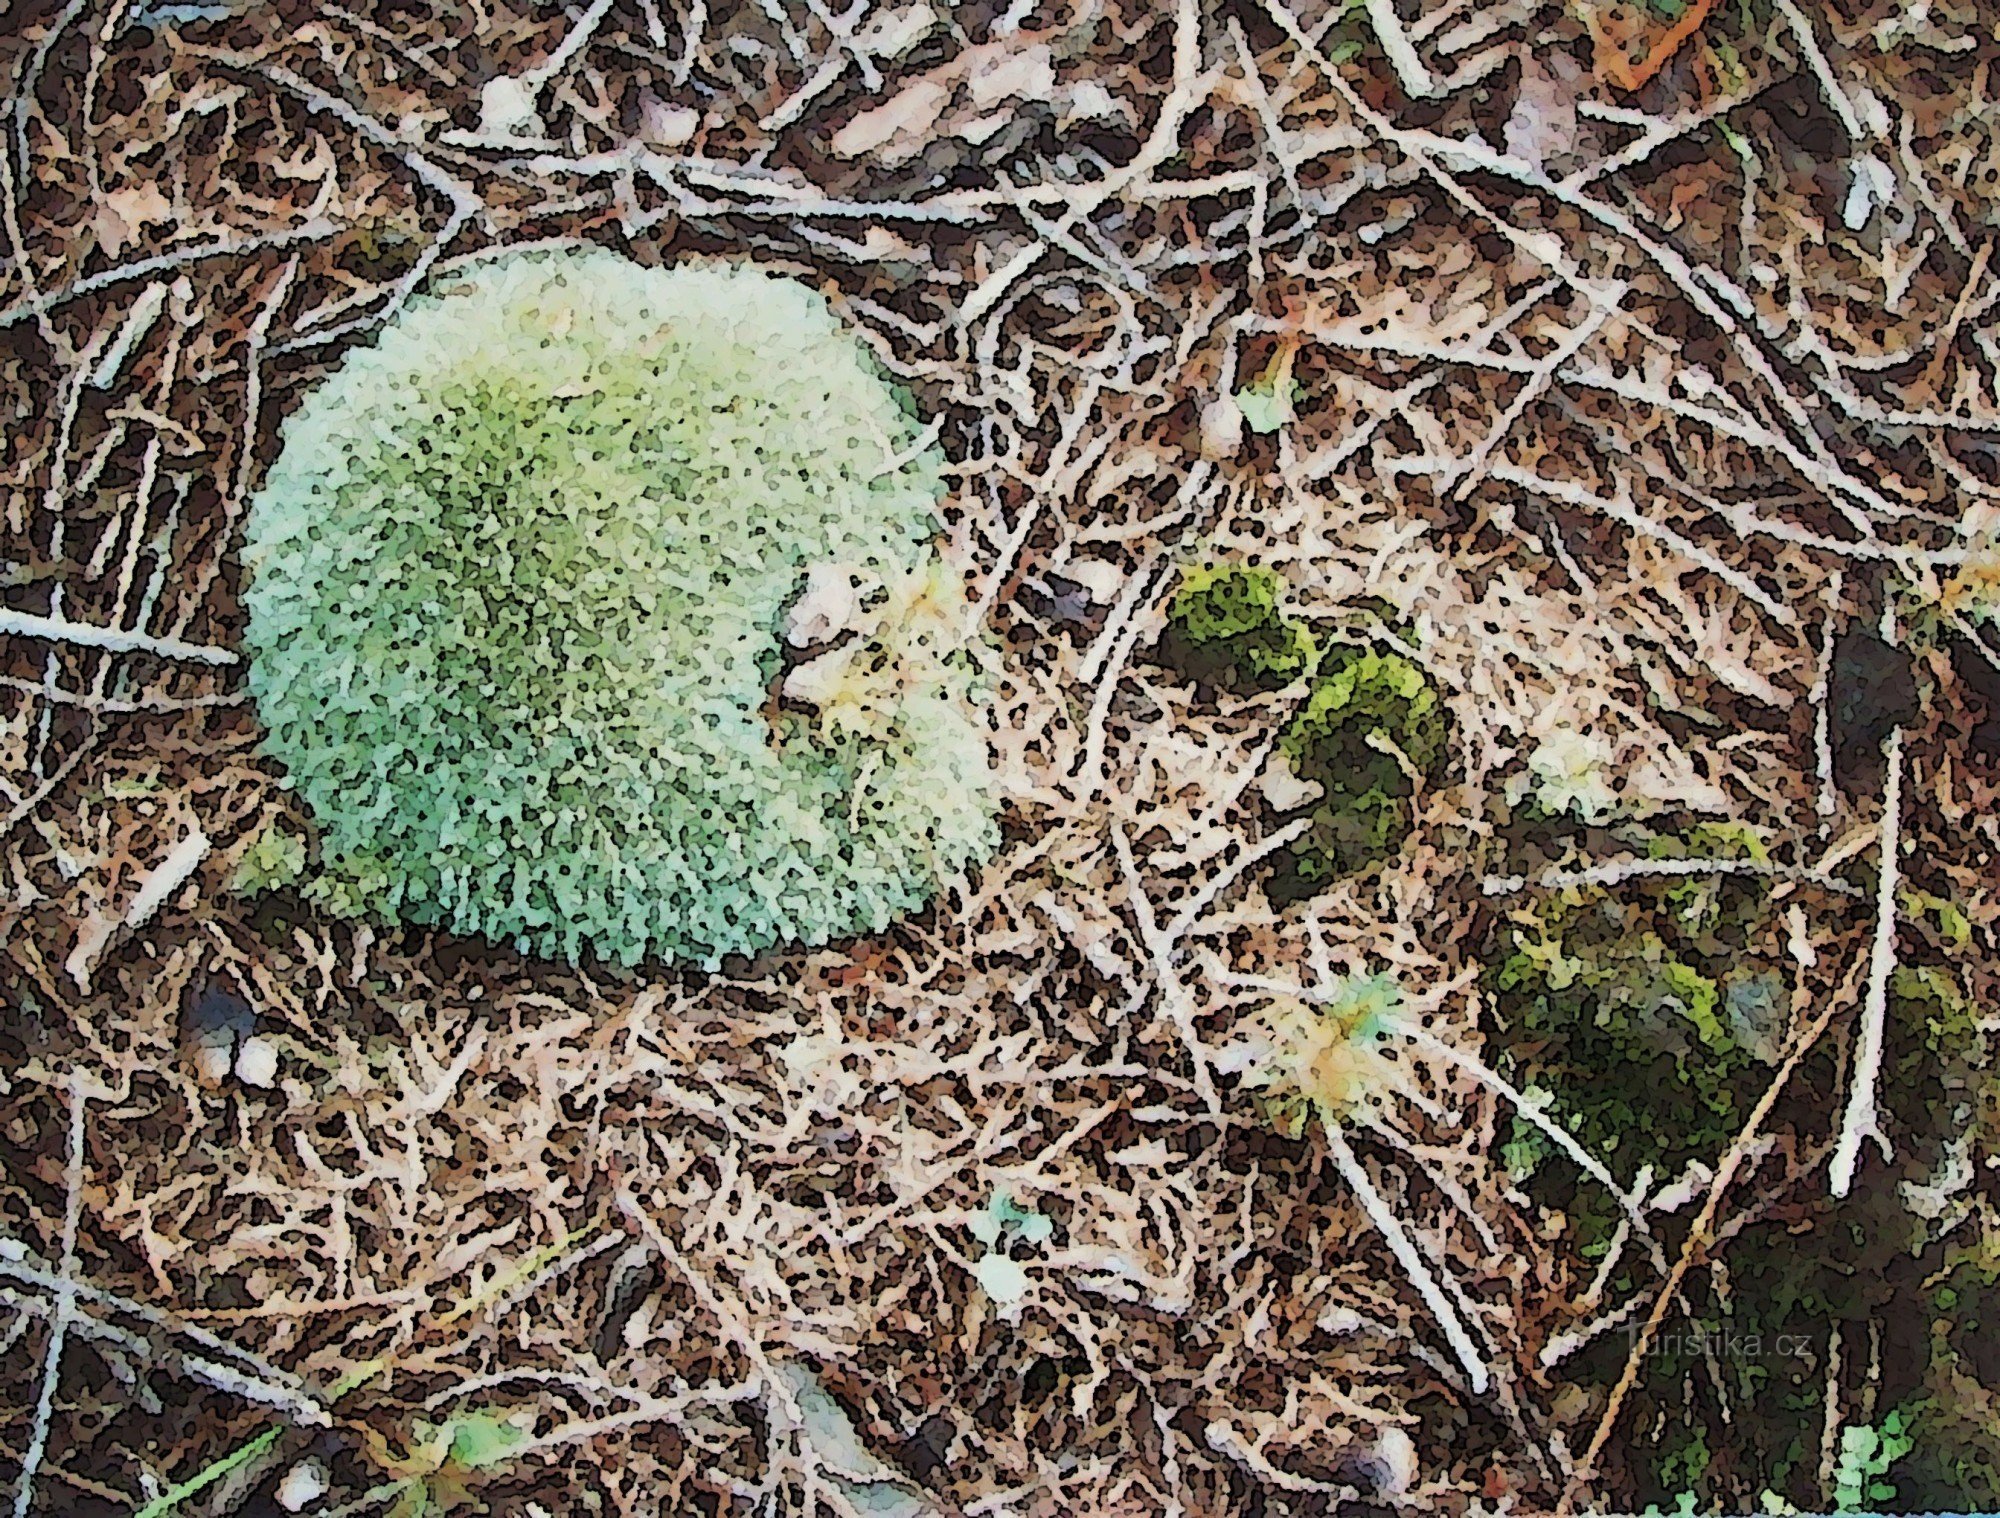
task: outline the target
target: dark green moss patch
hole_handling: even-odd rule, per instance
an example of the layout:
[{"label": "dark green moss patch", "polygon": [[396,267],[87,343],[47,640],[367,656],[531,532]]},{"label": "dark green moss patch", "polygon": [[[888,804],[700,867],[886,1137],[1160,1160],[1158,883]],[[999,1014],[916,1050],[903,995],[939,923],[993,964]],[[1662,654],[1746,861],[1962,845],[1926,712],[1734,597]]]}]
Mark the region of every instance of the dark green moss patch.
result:
[{"label": "dark green moss patch", "polygon": [[[1304,818],[1308,829],[1295,843],[1275,854],[1265,890],[1276,905],[1302,899],[1397,853],[1412,827],[1412,803],[1419,783],[1440,781],[1448,766],[1450,729],[1447,708],[1421,667],[1402,653],[1342,645],[1326,651],[1312,629],[1285,611],[1286,583],[1276,571],[1259,565],[1199,566],[1185,571],[1167,610],[1166,627],[1153,652],[1154,660],[1200,686],[1240,696],[1279,691],[1310,678],[1302,703],[1280,733],[1280,750],[1295,776],[1319,790],[1313,801],[1271,819],[1276,827]],[[1365,601],[1342,624],[1346,637],[1413,642],[1414,635],[1383,601]]]},{"label": "dark green moss patch", "polygon": [[[1954,968],[1906,962],[1891,978],[1879,1101],[1894,1163],[1873,1158],[1849,1199],[1831,1199],[1821,1170],[1776,1195],[1756,1192],[1785,1168],[1773,1158],[1741,1192],[1745,1219],[1685,1283],[1686,1312],[1675,1309],[1629,1397],[1625,1499],[1634,1510],[1692,1497],[1699,1511],[1755,1511],[1765,1490],[1809,1512],[1830,1500],[1818,1484],[1829,1375],[1850,1409],[1870,1386],[1878,1416],[1907,1417],[1917,1443],[1889,1475],[1898,1508],[1990,1510],[2000,1489],[1999,1353],[1985,1349],[2000,1315],[1992,1265],[1948,1264],[1939,1226],[1914,1209],[1917,1186],[1972,1201],[1998,1131],[1986,1036]],[[1550,1112],[1627,1185],[1647,1166],[1657,1182],[1720,1159],[1775,1076],[1793,1018],[1792,970],[1784,926],[1762,877],[1714,874],[1522,897],[1495,928],[1484,975],[1494,1021],[1490,1057],[1518,1082],[1549,1093]],[[1614,1200],[1518,1123],[1501,1154],[1586,1278],[1607,1253],[1623,1215]],[[1829,1094],[1843,1090],[1848,1057],[1841,1039],[1828,1037],[1802,1062],[1762,1126],[1787,1155],[1821,1152],[1829,1137]],[[1765,859],[1765,843],[1745,828],[1703,824],[1649,837],[1620,828],[1615,844],[1650,859]],[[1565,1361],[1565,1380],[1603,1392],[1622,1374],[1631,1341],[1612,1334]],[[1654,1278],[1639,1251],[1627,1248],[1613,1274],[1610,1296],[1621,1299]],[[1686,1215],[1659,1221],[1670,1255],[1685,1231]]]},{"label": "dark green moss patch", "polygon": [[1394,854],[1410,832],[1417,777],[1434,784],[1448,769],[1450,727],[1446,707],[1421,667],[1401,654],[1343,648],[1328,655],[1305,704],[1280,735],[1280,748],[1298,778],[1319,786],[1321,795],[1301,811],[1310,820],[1306,833],[1287,850],[1267,889],[1275,901],[1298,899]]},{"label": "dark green moss patch", "polygon": [[[1619,890],[1577,889],[1526,903],[1502,923],[1487,977],[1500,1037],[1501,1062],[1516,1079],[1554,1094],[1553,1115],[1628,1186],[1647,1167],[1657,1179],[1680,1174],[1694,1160],[1712,1164],[1737,1132],[1766,1080],[1789,1010],[1789,987],[1761,881],[1719,874],[1692,879],[1638,880]],[[1588,1182],[1556,1193],[1538,1183],[1538,1200],[1563,1212],[1585,1257],[1602,1254],[1621,1215],[1612,1199]],[[1650,858],[1755,857],[1763,845],[1741,831],[1700,827],[1647,840]],[[1520,1123],[1506,1157],[1517,1172],[1536,1171],[1544,1140]]]},{"label": "dark green moss patch", "polygon": [[2000,1512],[2000,1261],[1975,1248],[1964,1252],[1929,1286],[1927,1351],[1922,1389],[1906,1403],[1915,1444],[1897,1471],[1899,1505],[1914,1511]]},{"label": "dark green moss patch", "polygon": [[1881,1108],[1909,1178],[1918,1179],[1940,1161],[1953,1136],[1978,1119],[1990,1104],[1983,1065],[1984,1043],[1976,1015],[1949,974],[1932,966],[1899,966],[1890,979],[1890,1020],[1886,1032]]}]

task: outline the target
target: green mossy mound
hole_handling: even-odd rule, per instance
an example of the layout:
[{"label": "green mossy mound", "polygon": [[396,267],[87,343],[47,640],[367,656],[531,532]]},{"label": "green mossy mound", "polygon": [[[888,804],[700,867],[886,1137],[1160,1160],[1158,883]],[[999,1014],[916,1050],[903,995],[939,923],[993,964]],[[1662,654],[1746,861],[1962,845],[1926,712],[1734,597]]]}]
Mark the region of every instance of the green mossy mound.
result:
[{"label": "green mossy mound", "polygon": [[[941,460],[861,346],[810,288],[741,267],[644,268],[609,253],[510,256],[477,267],[411,303],[371,347],[354,352],[286,424],[283,450],[248,515],[249,674],[268,742],[318,826],[317,901],[335,910],[508,941],[549,957],[696,961],[883,929],[996,842],[984,706],[961,586],[933,551]],[[809,583],[823,586],[847,640],[816,673],[817,717],[778,700],[779,679],[798,646],[787,617]]]},{"label": "green mossy mound", "polygon": [[[1503,1068],[1518,1082],[1552,1093],[1555,1116],[1628,1187],[1645,1168],[1658,1180],[1681,1174],[1691,1162],[1714,1163],[1758,1095],[1791,1009],[1778,926],[1770,917],[1765,889],[1756,879],[1720,875],[1684,880],[1639,879],[1619,889],[1573,888],[1522,904],[1501,924],[1487,974]],[[1624,1214],[1600,1188],[1585,1180],[1545,1198],[1565,1214],[1577,1246],[1588,1259],[1602,1254]],[[1751,858],[1762,846],[1741,831],[1699,826],[1683,836],[1650,838],[1645,849],[1652,858]],[[1536,1171],[1547,1141],[1519,1122],[1506,1156],[1516,1173]]]}]

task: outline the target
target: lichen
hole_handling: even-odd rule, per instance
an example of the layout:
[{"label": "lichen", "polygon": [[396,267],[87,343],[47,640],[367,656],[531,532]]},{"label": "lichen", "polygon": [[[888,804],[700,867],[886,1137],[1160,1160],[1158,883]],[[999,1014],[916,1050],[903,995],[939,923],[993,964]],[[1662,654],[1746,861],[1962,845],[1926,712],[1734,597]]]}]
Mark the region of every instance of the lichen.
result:
[{"label": "lichen", "polygon": [[1380,1101],[1409,1084],[1404,1068],[1386,1056],[1385,1049],[1403,1006],[1400,985],[1389,975],[1350,976],[1336,983],[1325,998],[1313,1005],[1291,998],[1276,999],[1261,1011],[1252,1045],[1256,1051],[1243,1085],[1254,1093],[1265,1120],[1286,1137],[1299,1138],[1313,1121],[1325,1126],[1340,1126],[1363,1104]]},{"label": "lichen", "polygon": [[[322,867],[312,894],[329,908],[511,941],[545,956],[687,959],[713,967],[723,955],[882,929],[996,842],[977,642],[963,633],[963,598],[932,549],[941,459],[822,298],[802,285],[736,266],[644,269],[610,253],[511,256],[478,266],[409,305],[372,347],[353,353],[285,426],[283,449],[248,516],[250,682],[276,758],[317,822]],[[846,702],[822,720],[782,699],[784,618],[815,567],[834,563],[883,591],[916,585],[959,616],[890,642],[864,628],[831,630],[854,643]]]},{"label": "lichen", "polygon": [[1612,784],[1610,745],[1600,738],[1571,730],[1559,730],[1542,739],[1529,756],[1527,780],[1537,804],[1552,818],[1570,814],[1585,822],[1598,822],[1614,814],[1619,798]]}]

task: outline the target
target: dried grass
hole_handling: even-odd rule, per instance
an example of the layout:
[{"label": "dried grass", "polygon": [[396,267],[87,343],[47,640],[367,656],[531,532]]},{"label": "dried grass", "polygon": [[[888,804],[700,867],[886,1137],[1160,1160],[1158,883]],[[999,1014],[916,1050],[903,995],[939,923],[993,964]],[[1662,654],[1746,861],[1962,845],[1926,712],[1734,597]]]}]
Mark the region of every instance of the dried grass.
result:
[{"label": "dried grass", "polygon": [[[1083,1],[1047,12],[968,5],[924,30],[913,6],[596,4],[577,18],[517,7],[273,10],[178,24],[161,8],[80,1],[21,15],[0,56],[17,88],[4,164],[7,610],[0,612],[0,900],[4,1295],[18,1507],[154,1497],[293,1407],[292,1430],[200,1501],[266,1481],[313,1445],[304,1414],[364,1365],[386,1370],[329,1411],[347,1499],[367,1488],[355,1436],[461,1406],[526,1408],[533,1440],[488,1497],[505,1511],[840,1512],[850,1497],[806,1431],[784,1365],[814,1366],[860,1432],[947,1513],[1300,1513],[1357,1487],[1427,1511],[1578,1499],[1618,1421],[1566,1427],[1549,1354],[1667,1306],[1694,1255],[1626,1304],[1554,1251],[1495,1161],[1495,1096],[1450,1059],[1420,1069],[1430,1115],[1355,1156],[1445,1281],[1496,1379],[1476,1398],[1362,1208],[1308,1148],[1266,1134],[1211,1062],[1260,995],[1237,984],[1389,969],[1445,1046],[1476,1053],[1492,794],[1546,732],[1588,726],[1611,743],[1627,795],[1753,823],[1780,839],[1815,1038],[1871,954],[1871,916],[1823,858],[1875,814],[1866,800],[1826,813],[1824,627],[1854,565],[1936,562],[1959,500],[2000,494],[1990,238],[2000,204],[2000,131],[1954,7],[1838,6],[1743,45],[1740,77],[1703,105],[1693,53],[1628,102],[1598,88],[1536,163],[1494,149],[1514,60],[1584,35],[1554,4],[1372,6],[1382,52],[1328,62],[1342,7]],[[287,805],[236,696],[236,532],[282,411],[429,274],[504,244],[609,241],[650,262],[694,251],[745,254],[823,287],[939,422],[957,473],[948,529],[1008,650],[996,751],[1010,842],[936,911],[877,940],[692,977],[574,973],[468,943],[269,915],[226,889],[241,848]],[[1423,800],[1419,839],[1387,870],[1280,914],[1258,888],[1262,778],[1283,696],[1206,706],[1145,660],[1176,560],[1199,543],[1278,565],[1314,614],[1379,596],[1412,621],[1457,717],[1463,779]],[[1932,726],[1908,735],[1903,831],[1990,941],[1991,795]],[[1897,188],[1851,233],[1814,162],[1754,113],[1796,88],[1823,91]],[[281,1054],[276,1086],[205,1088],[179,1049],[183,1000],[210,980],[240,985]],[[1265,369],[1281,342],[1298,345],[1299,419],[1227,457],[1201,456],[1201,407]],[[972,1222],[997,1187],[1056,1221],[1006,1314],[974,1284]],[[1708,1191],[1697,1236],[1720,1238],[1746,1193],[1825,1184],[1824,1158],[1745,1138]],[[482,85],[526,80],[547,135],[515,144],[482,135]],[[193,826],[217,848],[146,922],[133,906]],[[1051,574],[1088,587],[1091,618],[1038,623],[1019,590]],[[1415,1441],[1412,1484],[1368,1474],[1388,1429]],[[1727,108],[1757,148],[1737,161],[1707,129]],[[526,1260],[530,1278],[445,1322]],[[63,968],[99,932],[86,990]]]}]

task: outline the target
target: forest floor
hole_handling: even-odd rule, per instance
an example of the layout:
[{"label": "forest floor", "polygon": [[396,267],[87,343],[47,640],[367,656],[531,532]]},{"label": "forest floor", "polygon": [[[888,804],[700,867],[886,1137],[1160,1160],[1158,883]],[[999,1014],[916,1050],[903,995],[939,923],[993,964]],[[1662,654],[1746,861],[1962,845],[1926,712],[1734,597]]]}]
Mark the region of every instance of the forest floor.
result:
[{"label": "forest floor", "polygon": [[[2000,496],[2000,44],[1994,7],[1963,0],[906,0],[604,0],[566,8],[498,0],[16,0],[0,6],[0,400],[0,1468],[19,1514],[355,1512],[1092,1515],[2000,1508],[2000,1090],[1992,1073],[2000,652],[1984,642]],[[746,258],[820,288],[917,400],[952,463],[947,531],[1004,661],[994,746],[1005,843],[930,911],[874,939],[695,971],[578,971],[447,935],[333,920],[288,893],[243,890],[245,858],[275,824],[308,827],[265,758],[241,669],[240,528],[285,414],[425,281],[508,247],[586,243],[639,259]],[[1449,776],[1417,787],[1400,849],[1313,894],[1272,884],[1296,790],[1276,743],[1301,690],[1220,690],[1160,656],[1176,585],[1206,563],[1275,570],[1288,615],[1326,642],[1402,649],[1450,709]],[[1406,1093],[1347,1134],[1274,1132],[1231,1055],[1261,1007],[1366,973],[1400,986]],[[1582,1175],[1488,1071],[1542,1103],[1627,1193]],[[1387,1235],[1398,1230],[1465,1323],[1474,1375]],[[218,1065],[194,1023],[241,1006],[258,1057]]]}]

